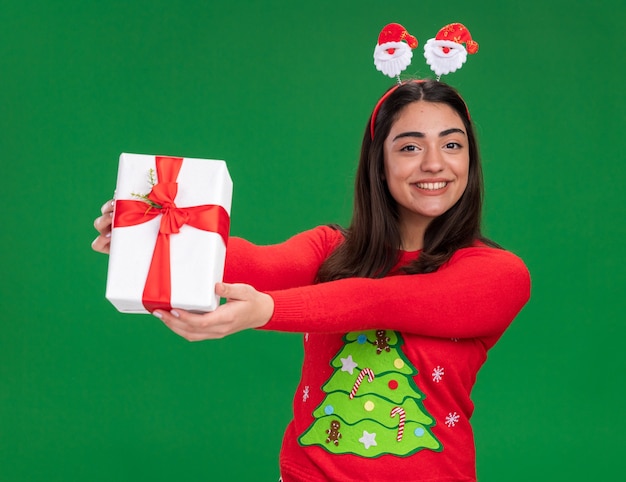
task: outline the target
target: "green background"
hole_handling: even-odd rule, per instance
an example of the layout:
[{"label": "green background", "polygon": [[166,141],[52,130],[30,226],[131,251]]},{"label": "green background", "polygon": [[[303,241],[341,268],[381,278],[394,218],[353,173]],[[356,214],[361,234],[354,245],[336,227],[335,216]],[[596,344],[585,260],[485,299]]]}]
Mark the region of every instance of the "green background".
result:
[{"label": "green background", "polygon": [[272,243],[319,224],[349,222],[353,176],[363,129],[375,100],[393,82],[376,71],[371,58],[380,28],[390,22],[400,22],[421,41],[407,75],[432,76],[421,56],[422,45],[447,23],[461,21],[482,47],[459,72],[443,78],[460,89],[469,104],[481,141],[487,190],[485,233],[525,259],[533,278],[532,299],[490,355],[474,390],[478,469],[480,481],[613,480],[613,474],[623,474],[624,420],[624,218],[624,93],[622,75],[626,10],[624,1],[422,1],[418,2],[330,1],[170,1],[0,0],[0,149],[2,225],[0,229],[0,481],[124,481],[277,480],[281,434],[288,420],[301,362],[301,338],[296,335],[248,331],[217,342],[187,343],[151,316],[119,314],[104,298],[107,258],[90,250],[93,220],[114,189],[119,153],[126,152],[226,159],[235,185],[231,233],[259,243]]}]

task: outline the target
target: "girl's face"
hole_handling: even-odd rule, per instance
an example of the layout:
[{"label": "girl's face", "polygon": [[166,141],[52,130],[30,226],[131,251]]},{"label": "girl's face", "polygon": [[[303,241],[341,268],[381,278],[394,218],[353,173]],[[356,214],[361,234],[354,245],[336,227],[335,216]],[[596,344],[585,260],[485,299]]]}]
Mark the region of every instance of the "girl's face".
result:
[{"label": "girl's face", "polygon": [[469,161],[468,137],[462,120],[456,112],[446,104],[423,101],[417,101],[406,106],[400,113],[384,143],[384,166],[385,178],[389,191],[399,206],[401,233],[411,233],[414,241],[421,236],[430,222],[447,211],[460,199],[468,184]]}]

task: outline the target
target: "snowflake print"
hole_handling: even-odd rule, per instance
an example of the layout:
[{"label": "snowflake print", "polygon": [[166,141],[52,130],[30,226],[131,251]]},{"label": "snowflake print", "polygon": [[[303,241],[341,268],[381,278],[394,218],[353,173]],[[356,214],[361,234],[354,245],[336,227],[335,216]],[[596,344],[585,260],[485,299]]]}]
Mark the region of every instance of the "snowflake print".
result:
[{"label": "snowflake print", "polygon": [[458,422],[460,418],[460,416],[456,413],[458,412],[450,412],[446,418],[445,423],[448,427],[454,427]]},{"label": "snowflake print", "polygon": [[441,381],[444,374],[444,368],[437,366],[437,367],[433,369],[432,376],[433,381],[438,383]]},{"label": "snowflake print", "polygon": [[307,331],[304,336],[305,342],[308,342],[309,338],[309,334]]},{"label": "snowflake print", "polygon": [[304,387],[303,392],[302,401],[305,402],[309,399],[310,395],[309,396],[310,388],[308,385]]}]

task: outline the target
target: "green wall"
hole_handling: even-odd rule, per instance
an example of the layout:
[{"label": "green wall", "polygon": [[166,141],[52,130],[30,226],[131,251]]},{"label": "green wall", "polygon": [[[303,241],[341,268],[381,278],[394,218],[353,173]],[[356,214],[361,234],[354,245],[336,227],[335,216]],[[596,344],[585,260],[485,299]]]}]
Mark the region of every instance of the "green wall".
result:
[{"label": "green wall", "polygon": [[0,481],[125,481],[276,480],[280,442],[300,370],[301,344],[299,335],[248,331],[220,341],[191,344],[173,334],[152,316],[119,314],[104,298],[107,258],[90,250],[93,218],[114,189],[118,156],[122,151],[226,159],[235,183],[231,232],[259,243],[279,242],[297,231],[328,222],[349,222],[352,180],[363,128],[375,100],[391,83],[373,67],[372,54],[379,30],[388,22],[402,22],[421,42],[408,74],[429,75],[420,47],[447,22],[465,22],[482,49],[460,71],[444,78],[463,92],[479,130],[487,189],[485,224],[487,234],[524,258],[533,275],[533,298],[491,354],[473,392],[480,482],[610,480],[621,467],[625,428],[621,393],[624,387],[624,187],[624,92],[622,84],[624,1],[612,1],[438,2],[311,1],[170,1],[0,0],[0,146],[2,226],[0,230]]}]

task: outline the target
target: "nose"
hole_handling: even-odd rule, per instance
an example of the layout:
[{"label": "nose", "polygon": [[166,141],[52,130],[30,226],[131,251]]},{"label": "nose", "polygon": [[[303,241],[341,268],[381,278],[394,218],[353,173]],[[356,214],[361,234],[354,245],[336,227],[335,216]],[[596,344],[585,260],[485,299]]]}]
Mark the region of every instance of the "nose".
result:
[{"label": "nose", "polygon": [[423,157],[420,165],[420,169],[425,172],[439,172],[443,170],[444,164],[442,153],[437,149],[433,148],[429,148],[425,153]]}]

